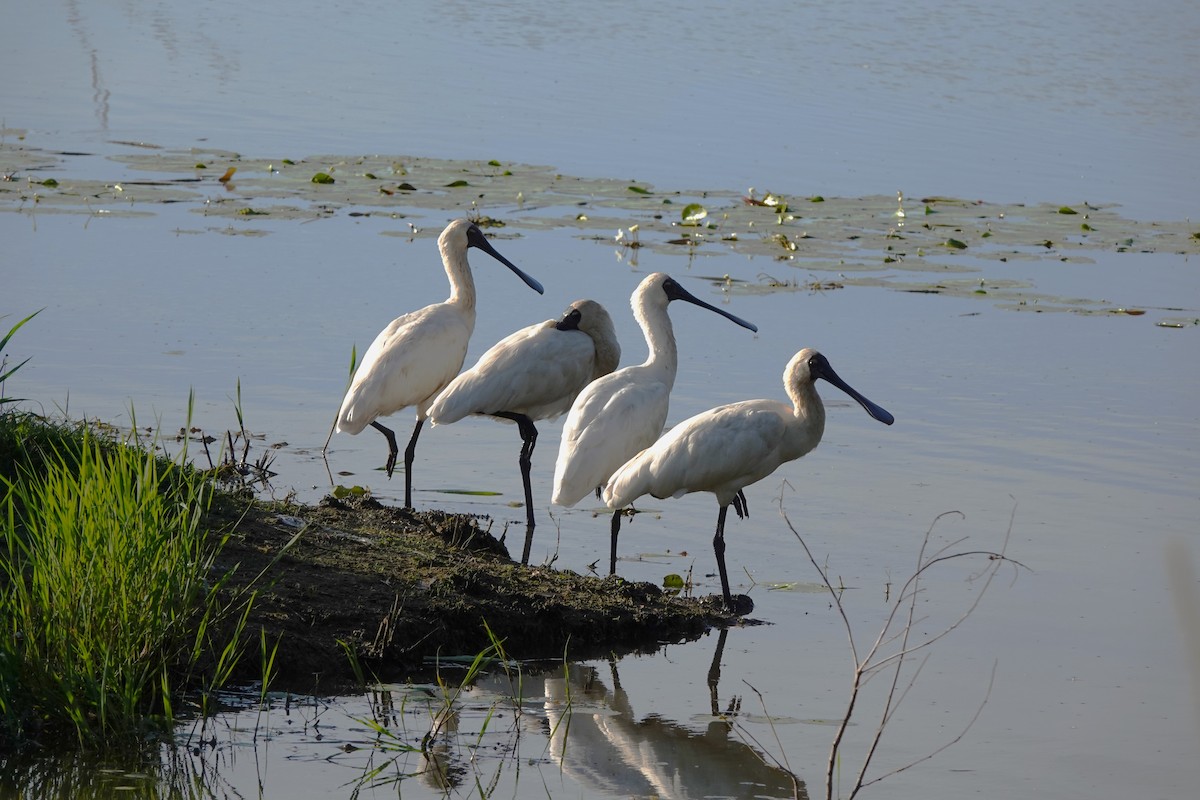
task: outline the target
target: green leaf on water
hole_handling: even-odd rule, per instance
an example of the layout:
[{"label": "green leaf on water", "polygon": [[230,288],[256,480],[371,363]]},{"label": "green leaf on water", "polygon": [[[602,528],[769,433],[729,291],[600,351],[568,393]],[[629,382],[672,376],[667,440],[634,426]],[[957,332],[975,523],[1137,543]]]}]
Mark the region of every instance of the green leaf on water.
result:
[{"label": "green leaf on water", "polygon": [[502,492],[479,490],[442,489],[434,491],[439,491],[442,493],[469,496],[491,497],[500,496]]},{"label": "green leaf on water", "polygon": [[244,216],[269,215],[269,212],[257,211],[249,207],[238,209],[237,214]]},{"label": "green leaf on water", "polygon": [[205,169],[207,168],[206,164],[202,163],[203,162],[199,162],[194,165],[194,169]]},{"label": "green leaf on water", "polygon": [[497,160],[493,159],[488,161],[488,165],[490,166],[497,167],[501,166],[501,163]]},{"label": "green leaf on water", "polygon": [[820,195],[816,195],[809,198],[809,201],[813,203],[820,203],[825,202],[825,198]]},{"label": "green leaf on water", "polygon": [[332,184],[336,181],[329,174],[322,172],[317,172],[312,178],[310,182],[320,184]]},{"label": "green leaf on water", "polygon": [[405,182],[397,185],[397,190],[408,191],[415,191],[416,187],[409,183]]},{"label": "green leaf on water", "polygon": [[366,173],[365,173],[364,177],[370,180],[378,180],[378,178],[372,173],[368,172]]},{"label": "green leaf on water", "polygon": [[665,576],[663,580],[663,587],[669,589],[682,589],[685,585],[684,579],[678,574],[672,573]]},{"label": "green leaf on water", "polygon": [[630,185],[628,188],[629,191],[639,194],[646,195],[650,194],[649,190],[642,187]]},{"label": "green leaf on water", "polygon": [[459,179],[445,185],[446,188],[456,188],[465,187],[470,185],[467,181],[462,179]]},{"label": "green leaf on water", "polygon": [[294,165],[295,163],[294,161],[290,159],[286,158],[282,159],[281,163],[287,165]]},{"label": "green leaf on water", "polygon": [[1085,232],[1089,232],[1095,230],[1086,222],[1081,224],[1081,230]]},{"label": "green leaf on water", "polygon": [[1058,213],[1064,215],[1074,215],[1078,213],[1073,209],[1068,206],[1063,206],[1058,209]]},{"label": "green leaf on water", "polygon": [[695,225],[707,216],[708,212],[700,203],[690,203],[681,210],[681,219],[684,225]]},{"label": "green leaf on water", "polygon": [[49,178],[41,182],[41,185],[52,188],[58,186],[57,179]]},{"label": "green leaf on water", "polygon": [[955,249],[967,249],[968,245],[959,240],[952,238],[948,238],[944,244],[944,246]]}]

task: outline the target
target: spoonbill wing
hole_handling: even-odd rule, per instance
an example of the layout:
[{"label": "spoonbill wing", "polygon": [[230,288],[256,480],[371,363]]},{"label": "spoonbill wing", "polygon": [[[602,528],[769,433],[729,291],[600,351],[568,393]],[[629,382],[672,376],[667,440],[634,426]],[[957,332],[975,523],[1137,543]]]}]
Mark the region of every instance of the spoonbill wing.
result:
[{"label": "spoonbill wing", "polygon": [[615,382],[601,378],[592,382],[577,399],[565,424],[556,465],[553,503],[571,506],[607,482],[612,473],[632,455],[651,445],[661,432],[667,412],[669,388],[660,382],[638,382],[629,373],[640,368],[632,367],[613,374]]},{"label": "spoonbill wing", "polygon": [[419,415],[425,414],[423,404],[454,378],[464,362],[472,326],[453,307],[437,304],[400,316],[381,331],[363,356],[339,413],[337,430],[341,432],[357,433],[378,416],[385,416],[412,405],[417,405]]},{"label": "spoonbill wing", "polygon": [[610,508],[622,508],[646,493],[657,498],[678,497],[691,492],[708,491],[715,493],[723,504],[730,502],[739,489],[767,476],[786,459],[788,422],[792,415],[791,407],[771,400],[755,400],[726,405],[693,416],[673,428],[656,442],[616,470],[602,492],[604,501]]},{"label": "spoonbill wing", "polygon": [[429,409],[433,424],[450,424],[472,414],[491,414],[501,411],[523,414],[533,419],[544,419],[558,416],[567,411],[578,392],[592,377],[595,348],[591,338],[584,332],[557,330],[555,320],[525,328],[510,335],[488,350],[473,367],[455,378]]}]

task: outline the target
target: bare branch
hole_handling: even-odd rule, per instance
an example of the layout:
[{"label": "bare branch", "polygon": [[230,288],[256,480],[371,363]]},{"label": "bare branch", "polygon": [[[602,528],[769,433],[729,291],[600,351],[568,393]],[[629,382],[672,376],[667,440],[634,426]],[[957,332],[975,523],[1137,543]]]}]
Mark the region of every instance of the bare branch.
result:
[{"label": "bare branch", "polygon": [[[1017,572],[1026,566],[1006,555],[1012,532],[1017,507],[1015,500],[1001,549],[997,552],[986,550],[955,551],[968,537],[959,537],[930,551],[932,535],[939,522],[947,516],[966,517],[959,511],[948,511],[936,516],[925,533],[918,551],[916,567],[895,596],[886,619],[865,656],[860,657],[849,618],[838,591],[829,578],[829,568],[819,563],[804,539],[792,524],[783,507],[782,490],[778,501],[781,516],[818,573],[845,628],[855,666],[847,706],[831,744],[826,770],[826,798],[832,799],[836,772],[845,735],[855,713],[861,689],[870,678],[888,668],[892,671],[878,722],[848,797],[853,799],[862,789],[932,758],[962,739],[978,719],[990,696],[996,672],[995,663],[983,700],[959,734],[926,755],[876,777],[867,778],[867,773],[880,745],[884,733],[900,706],[914,687],[928,661],[927,653],[906,681],[902,681],[903,668],[908,658],[919,651],[926,650],[958,628],[978,607],[1002,565],[1011,564]],[[928,618],[916,615],[917,598],[926,592],[920,583],[928,571],[952,561],[986,558],[986,566],[968,577],[968,583],[983,579],[975,597],[965,610],[936,633],[915,644],[910,640],[914,629]],[[739,726],[741,733],[761,748],[751,735]],[[761,693],[751,686],[757,695],[766,710]],[[782,746],[776,735],[776,744],[782,753]],[[884,648],[895,650],[884,655]],[[892,597],[890,580],[888,597]]]},{"label": "bare branch", "polygon": [[909,763],[863,782],[862,787],[869,786],[886,778],[904,771],[931,759],[963,739],[966,734],[978,719],[989,700],[993,687],[998,662],[994,662],[985,695],[974,713],[959,734],[930,753]]}]

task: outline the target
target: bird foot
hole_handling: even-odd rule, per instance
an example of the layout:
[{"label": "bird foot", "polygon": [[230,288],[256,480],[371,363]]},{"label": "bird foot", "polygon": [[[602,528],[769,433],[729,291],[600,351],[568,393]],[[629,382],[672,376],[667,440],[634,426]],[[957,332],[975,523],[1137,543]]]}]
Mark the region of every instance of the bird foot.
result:
[{"label": "bird foot", "polygon": [[702,598],[701,602],[706,606],[710,606],[714,609],[738,617],[744,617],[753,612],[755,605],[752,599],[748,595],[738,594],[730,597],[727,602],[721,595],[713,595]]}]

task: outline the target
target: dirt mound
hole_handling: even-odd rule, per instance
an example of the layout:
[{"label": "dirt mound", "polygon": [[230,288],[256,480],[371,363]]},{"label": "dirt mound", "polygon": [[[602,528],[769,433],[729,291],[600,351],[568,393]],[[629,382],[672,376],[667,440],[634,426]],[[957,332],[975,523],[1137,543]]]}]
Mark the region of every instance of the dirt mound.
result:
[{"label": "dirt mound", "polygon": [[[369,674],[395,680],[426,668],[431,657],[478,654],[490,644],[488,629],[501,641],[510,657],[526,660],[584,659],[604,654],[653,650],[665,643],[695,639],[712,627],[736,622],[714,598],[697,599],[674,597],[652,584],[589,576],[543,567],[526,567],[512,561],[505,547],[472,517],[435,511],[415,512],[384,506],[369,498],[339,500],[329,497],[316,507],[277,508],[255,503],[242,508],[226,500],[211,514],[211,529],[231,533],[216,566],[220,575],[236,566],[228,587],[233,592],[253,583],[261,588],[251,612],[249,634],[254,642],[262,628],[269,642],[279,641],[276,687],[308,691],[340,684],[353,677],[352,662],[342,644],[349,648]],[[245,679],[261,678],[260,659],[249,650],[240,667]]]}]

